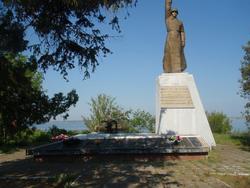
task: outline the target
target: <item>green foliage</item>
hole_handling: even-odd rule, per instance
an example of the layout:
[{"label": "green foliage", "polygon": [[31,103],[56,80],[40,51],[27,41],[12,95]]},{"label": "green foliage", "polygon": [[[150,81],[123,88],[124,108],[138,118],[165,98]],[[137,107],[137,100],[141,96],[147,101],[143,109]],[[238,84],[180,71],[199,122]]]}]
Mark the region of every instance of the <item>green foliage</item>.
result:
[{"label": "green foliage", "polygon": [[67,134],[67,131],[64,129],[59,129],[57,126],[53,125],[50,129],[49,127],[48,133],[52,136],[56,136],[62,134]]},{"label": "green foliage", "polygon": [[212,132],[217,133],[230,133],[232,129],[231,121],[230,120],[224,113],[220,112],[214,112],[210,113],[207,113],[207,117],[211,128]]},{"label": "green foliage", "polygon": [[89,102],[90,110],[91,112],[90,117],[83,117],[83,119],[84,123],[91,132],[100,131],[106,131],[105,126],[106,126],[105,122],[109,121],[114,120],[118,123],[118,129],[119,131],[128,132],[139,132],[144,130],[146,131],[153,132],[154,128],[155,119],[154,118],[150,113],[143,111],[139,110],[135,111],[129,110],[125,110],[118,105],[115,101],[115,98],[108,96],[104,94],[99,94],[96,98],[92,98],[90,104]]},{"label": "green foliage", "polygon": [[[34,128],[30,129],[26,129],[18,132],[11,138],[13,139],[9,139],[7,144],[1,145],[0,143],[0,153],[8,153],[16,151],[18,147],[24,147],[30,146],[28,147],[44,144],[51,142],[51,138],[54,136],[60,135],[61,134],[65,134],[69,136],[73,136],[74,135],[79,134],[79,132],[71,131],[67,131],[63,129],[59,129],[58,127],[54,126],[53,126],[47,131],[37,130]],[[86,134],[88,132],[86,131],[84,132],[82,132],[82,134]]]},{"label": "green foliage", "polygon": [[33,137],[34,139],[33,135],[33,131],[29,129],[25,129],[27,130],[23,130],[16,133],[12,139],[12,143],[19,146],[25,146],[30,144],[34,141]]},{"label": "green foliage", "polygon": [[215,137],[216,144],[229,145],[240,145],[241,143],[238,139],[234,139],[234,137],[230,134],[225,134],[213,133],[214,139]]},{"label": "green foliage", "polygon": [[5,153],[6,154],[10,154],[15,152],[18,151],[18,147],[17,149],[16,145],[11,144],[1,145],[0,143],[0,154]]},{"label": "green foliage", "polygon": [[18,22],[19,21],[14,20],[14,16],[12,12],[10,11],[8,11],[4,12],[4,11],[0,9],[0,53],[6,52],[17,53],[25,50],[27,46],[28,41],[24,40],[25,34],[25,29],[23,25]]},{"label": "green foliage", "polygon": [[[0,108],[0,143],[6,142],[12,139],[31,125],[46,122],[60,114],[64,114],[64,119],[68,116],[67,112],[70,106],[75,105],[78,100],[78,96],[74,89],[65,96],[61,93],[57,93],[51,98],[42,90],[42,74],[38,72],[38,68],[42,68],[45,73],[49,66],[60,72],[66,79],[67,71],[74,68],[77,64],[83,70],[85,76],[89,76],[89,67],[93,72],[98,64],[97,57],[101,55],[105,56],[111,51],[104,45],[108,35],[101,32],[100,28],[104,28],[102,24],[109,25],[115,30],[120,32],[118,19],[116,11],[122,8],[127,8],[131,5],[135,5],[136,0],[119,0],[115,1],[107,0],[64,0],[52,1],[48,0],[40,1],[16,1],[4,0],[0,2]],[[33,36],[31,41],[24,40],[27,32],[32,32]],[[26,50],[30,50],[31,57],[26,58],[21,55]],[[110,14],[106,17],[107,9]]]},{"label": "green foliage", "polygon": [[[43,75],[37,71],[40,67],[45,72],[50,67],[58,71],[66,78],[68,70],[74,68],[77,64],[83,72],[85,76],[89,76],[89,70],[94,71],[98,64],[97,57],[101,55],[106,56],[110,51],[105,45],[105,41],[109,36],[101,31],[104,25],[109,25],[113,29],[120,32],[117,11],[122,8],[127,8],[136,4],[136,0],[64,0],[52,1],[48,0],[40,1],[35,0],[21,1],[4,0],[0,2],[0,108],[0,144],[12,139],[31,125],[46,122],[60,114],[64,114],[63,118],[68,118],[67,110],[78,101],[78,96],[74,89],[65,96],[61,93],[57,93],[51,98],[42,90],[42,81]],[[29,41],[24,39],[27,32],[32,32],[33,36]],[[31,56],[27,58],[21,55],[26,50],[30,50]],[[119,108],[115,117],[120,116]]]},{"label": "green foliage", "polygon": [[45,132],[40,130],[37,130],[28,129],[20,131],[11,138],[13,139],[9,139],[7,144],[1,145],[0,143],[0,147],[3,148],[7,147],[12,148],[31,146],[38,145],[42,144],[49,143],[51,138],[51,134],[49,132]]},{"label": "green foliage", "polygon": [[[73,69],[77,65],[84,71],[84,75],[88,77],[90,70],[93,72],[98,64],[98,56],[105,56],[111,52],[105,45],[106,40],[110,35],[101,32],[101,28],[105,28],[105,26],[111,26],[111,29],[120,32],[119,20],[117,11],[121,9],[136,5],[136,0],[58,0],[54,1],[48,0],[37,1],[39,0],[18,1],[2,0],[0,9],[2,13],[0,16],[6,17],[7,22],[12,24],[12,27],[3,30],[2,35],[5,40],[3,42],[4,46],[16,46],[16,51],[20,52],[28,48],[36,58],[37,62],[44,71],[51,67],[58,71],[65,77],[69,69]],[[33,36],[37,38],[39,42],[35,43],[32,36],[32,41],[25,41],[24,36],[28,31],[33,32]]]},{"label": "green foliage", "polygon": [[91,132],[93,132],[106,129],[105,128],[105,122],[103,121],[113,120],[117,121],[120,125],[122,127],[126,126],[128,119],[129,111],[124,111],[120,106],[116,104],[115,99],[114,97],[108,96],[104,94],[99,94],[96,98],[92,98],[90,103],[89,104],[91,113],[90,117],[83,117],[83,119],[84,123]]},{"label": "green foliage", "polygon": [[240,142],[242,146],[246,146],[247,147],[246,150],[247,148],[250,152],[250,131],[246,132],[240,133],[236,133],[232,134],[232,138],[236,140],[240,141]]},{"label": "green foliage", "polygon": [[59,188],[68,188],[75,187],[74,182],[77,178],[80,175],[74,174],[68,174],[62,173],[55,177],[54,182],[54,187]]},{"label": "green foliage", "polygon": [[154,132],[155,128],[155,117],[151,114],[142,110],[137,110],[134,112],[132,112],[132,118],[131,116],[129,123],[130,121],[130,126],[137,130],[138,131],[145,131]]},{"label": "green foliage", "polygon": [[250,133],[248,132],[242,132],[240,133],[222,134],[215,133],[213,134],[216,142],[217,144],[228,145],[234,145],[239,146],[244,149],[250,151]]},{"label": "green foliage", "polygon": [[[42,83],[43,75],[38,70],[38,65],[35,56],[28,58],[20,54],[22,52],[27,49],[28,41],[24,40],[25,34],[27,28],[21,20],[19,13],[17,13],[18,9],[14,9],[15,4],[19,3],[15,1],[4,1],[0,3],[0,85],[0,144],[14,138],[18,139],[19,135],[31,125],[35,123],[37,124],[46,122],[60,114],[63,114],[64,119],[68,117],[67,110],[78,101],[78,96],[74,89],[65,96],[61,93],[57,93],[51,98],[42,90]],[[27,2],[21,2],[24,3],[31,3],[31,1]]]},{"label": "green foliage", "polygon": [[14,137],[22,131],[26,129],[30,126],[36,123],[37,124],[46,122],[60,114],[64,114],[64,119],[68,116],[67,112],[70,106],[75,105],[78,100],[78,96],[75,90],[73,90],[65,96],[61,93],[57,93],[50,99],[42,89],[42,78],[41,74],[37,72],[37,66],[32,60],[28,60],[22,55],[7,53],[2,53],[0,56],[0,127],[0,143],[6,142]]},{"label": "green foliage", "polygon": [[50,142],[51,138],[51,134],[50,134],[47,132],[46,132],[39,130],[35,130],[31,136],[32,136],[32,142],[31,142],[26,145],[39,145],[41,144]]},{"label": "green foliage", "polygon": [[241,74],[240,87],[240,95],[245,99],[246,99],[245,111],[244,113],[249,130],[250,130],[250,40],[243,48],[245,54],[242,61],[241,62],[241,66],[240,70]]},{"label": "green foliage", "polygon": [[88,134],[92,132],[89,130],[83,130],[77,133],[78,134]]}]

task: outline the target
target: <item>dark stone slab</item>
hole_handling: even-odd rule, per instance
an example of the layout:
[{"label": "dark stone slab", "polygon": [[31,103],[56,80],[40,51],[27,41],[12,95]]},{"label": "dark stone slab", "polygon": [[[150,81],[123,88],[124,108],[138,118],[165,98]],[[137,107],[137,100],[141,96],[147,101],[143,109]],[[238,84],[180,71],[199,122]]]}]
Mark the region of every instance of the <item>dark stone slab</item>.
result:
[{"label": "dark stone slab", "polygon": [[71,137],[71,138],[67,140],[44,145],[28,149],[27,151],[27,155],[40,156],[59,156],[86,155],[118,155],[126,154],[133,155],[164,154],[202,154],[200,153],[207,154],[209,150],[209,147],[201,142],[202,137],[194,136],[182,137],[182,141],[178,142],[170,141],[169,136],[165,135],[156,135],[152,134],[146,135],[135,134],[131,135],[105,135],[101,135],[87,135]]},{"label": "dark stone slab", "polygon": [[188,139],[192,144],[194,147],[202,147],[202,143],[200,141],[197,137],[189,137]]}]

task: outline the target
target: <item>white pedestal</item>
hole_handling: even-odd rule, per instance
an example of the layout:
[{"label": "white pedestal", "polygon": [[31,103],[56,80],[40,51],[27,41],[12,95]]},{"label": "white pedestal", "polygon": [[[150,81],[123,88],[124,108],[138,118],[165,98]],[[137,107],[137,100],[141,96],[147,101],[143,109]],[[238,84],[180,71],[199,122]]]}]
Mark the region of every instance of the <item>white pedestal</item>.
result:
[{"label": "white pedestal", "polygon": [[[191,74],[185,73],[164,73],[159,76],[157,80],[156,107],[156,134],[167,134],[190,135],[198,135],[202,137],[207,143],[210,147],[216,145],[215,141],[208,122],[201,100],[193,77]],[[175,93],[175,88],[177,90]],[[176,94],[178,96],[173,96]]]}]

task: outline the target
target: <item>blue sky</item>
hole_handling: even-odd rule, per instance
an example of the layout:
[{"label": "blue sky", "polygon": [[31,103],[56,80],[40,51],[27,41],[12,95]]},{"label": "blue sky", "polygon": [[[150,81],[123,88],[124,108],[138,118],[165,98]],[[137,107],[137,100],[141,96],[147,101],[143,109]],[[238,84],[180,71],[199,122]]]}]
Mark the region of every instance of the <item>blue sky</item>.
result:
[{"label": "blue sky", "polygon": [[[81,119],[81,115],[86,116],[90,113],[88,103],[91,97],[95,97],[99,94],[104,93],[112,96],[116,98],[117,103],[126,109],[143,109],[154,114],[155,112],[155,87],[156,79],[162,72],[162,61],[166,32],[164,18],[164,0],[139,0],[137,7],[133,8],[129,10],[130,16],[125,20],[121,20],[121,26],[122,32],[119,37],[109,39],[107,44],[113,53],[106,58],[99,58],[100,64],[88,80],[82,80],[82,76],[78,68],[70,72],[69,77],[69,82],[65,82],[60,74],[54,71],[47,71],[43,85],[50,96],[56,92],[62,92],[66,93],[72,89],[76,89],[80,99],[75,108],[70,108],[70,120],[77,120]],[[239,70],[240,66],[240,62],[244,54],[242,48],[250,38],[250,0],[173,0],[173,6],[179,8],[179,19],[183,21],[186,34],[186,42],[185,53],[188,67],[186,71],[194,76],[204,107],[208,111],[221,111],[230,116],[239,116],[243,110],[244,100],[238,95],[240,74]]]}]

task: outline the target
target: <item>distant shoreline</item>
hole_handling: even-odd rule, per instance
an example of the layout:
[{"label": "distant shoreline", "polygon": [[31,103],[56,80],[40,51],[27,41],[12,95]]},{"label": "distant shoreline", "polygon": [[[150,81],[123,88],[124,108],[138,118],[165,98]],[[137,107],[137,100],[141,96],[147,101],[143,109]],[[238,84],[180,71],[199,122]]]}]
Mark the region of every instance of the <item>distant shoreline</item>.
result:
[{"label": "distant shoreline", "polygon": [[[84,120],[80,119],[81,120],[52,120],[48,122],[67,122],[65,121],[69,122],[82,121]],[[245,118],[241,116],[233,116],[228,118],[232,120],[233,119],[239,119],[244,120]]]},{"label": "distant shoreline", "polygon": [[[47,131],[45,130],[47,130],[54,125],[61,129],[63,129],[75,131],[80,131],[87,130],[87,128],[84,124],[83,120],[53,120],[46,123],[38,125],[33,125],[38,129]],[[247,131],[247,127],[245,123],[245,119],[244,118],[234,117],[230,117],[231,122],[232,120],[233,131],[240,132],[242,132]]]}]

